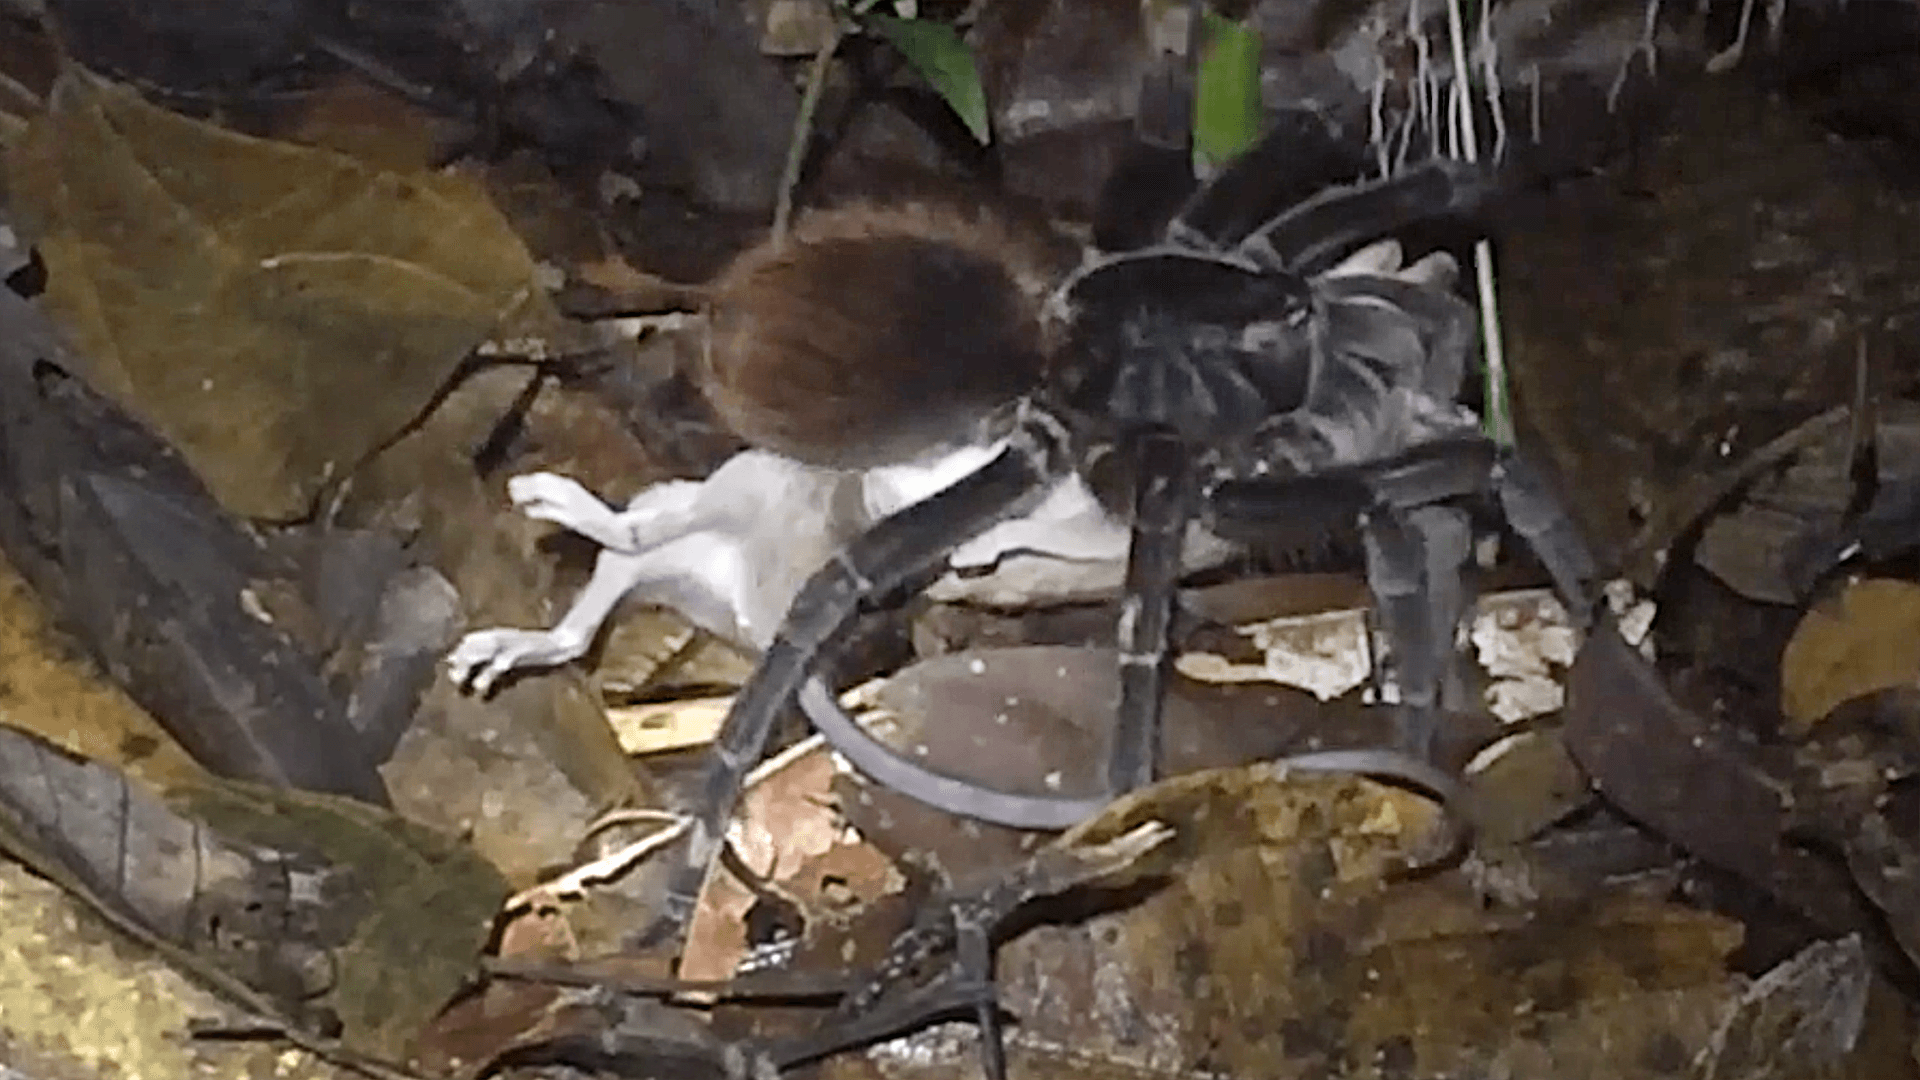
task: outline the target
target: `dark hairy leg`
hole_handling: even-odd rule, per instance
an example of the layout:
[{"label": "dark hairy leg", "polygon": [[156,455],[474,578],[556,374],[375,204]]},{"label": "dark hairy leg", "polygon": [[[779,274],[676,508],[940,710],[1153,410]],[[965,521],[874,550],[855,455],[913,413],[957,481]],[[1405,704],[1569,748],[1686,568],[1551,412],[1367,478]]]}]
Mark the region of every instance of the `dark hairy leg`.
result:
[{"label": "dark hairy leg", "polygon": [[1300,477],[1239,480],[1222,483],[1211,493],[1204,513],[1221,536],[1259,537],[1263,528],[1301,529],[1301,520],[1359,514],[1365,516],[1369,587],[1374,593],[1378,617],[1395,653],[1394,674],[1402,692],[1402,750],[1423,757],[1431,748],[1441,685],[1454,649],[1454,629],[1466,605],[1460,574],[1470,541],[1463,516],[1442,504],[1452,499],[1494,493],[1510,526],[1544,564],[1576,627],[1591,625],[1596,566],[1583,540],[1546,482],[1521,456],[1471,432],[1422,445],[1383,461]]},{"label": "dark hairy leg", "polygon": [[1112,735],[1107,776],[1109,790],[1120,794],[1152,783],[1155,777],[1160,717],[1165,694],[1169,639],[1175,588],[1182,564],[1183,545],[1197,496],[1192,449],[1172,434],[1153,432],[1137,438],[1129,449],[1134,456],[1135,502],[1122,606],[1116,634],[1120,666],[1120,700]]},{"label": "dark hairy leg", "polygon": [[1330,188],[1290,209],[1260,227],[1240,245],[1240,250],[1264,265],[1311,277],[1330,268],[1352,249],[1420,222],[1474,214],[1494,191],[1492,181],[1479,166],[1449,159],[1435,159],[1383,180],[1368,180],[1350,186]]},{"label": "dark hairy leg", "polygon": [[1442,684],[1455,657],[1455,636],[1465,605],[1460,571],[1470,551],[1471,531],[1465,513],[1439,504],[1403,509],[1385,505],[1364,520],[1368,586],[1374,597],[1375,615],[1391,647],[1388,666],[1400,695],[1395,714],[1401,751],[1431,760],[1438,725]]},{"label": "dark hairy leg", "polygon": [[1050,433],[1023,426],[1007,449],[978,471],[930,499],[889,516],[847,545],[801,587],[778,634],[735,699],[713,747],[697,815],[668,887],[663,914],[638,939],[644,947],[681,937],[739,798],[747,772],[761,759],[774,725],[810,679],[814,663],[867,602],[890,595],[938,565],[951,548],[1019,510],[1050,478],[1055,450]]},{"label": "dark hairy leg", "polygon": [[1326,120],[1311,109],[1299,108],[1282,111],[1260,141],[1231,162],[1183,205],[1169,228],[1168,238],[1204,249],[1231,249],[1289,208],[1314,197],[1332,185],[1349,184],[1362,174],[1366,163],[1363,155],[1339,138]]}]

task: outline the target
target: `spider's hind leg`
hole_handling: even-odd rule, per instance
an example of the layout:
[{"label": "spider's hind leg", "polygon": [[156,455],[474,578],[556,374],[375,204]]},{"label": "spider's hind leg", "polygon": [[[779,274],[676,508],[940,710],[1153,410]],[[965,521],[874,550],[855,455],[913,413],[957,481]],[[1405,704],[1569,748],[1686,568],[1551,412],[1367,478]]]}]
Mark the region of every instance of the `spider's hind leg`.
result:
[{"label": "spider's hind leg", "polygon": [[1308,108],[1294,108],[1281,112],[1259,142],[1237,157],[1186,201],[1168,228],[1168,239],[1202,249],[1232,249],[1288,209],[1334,186],[1353,182],[1366,167],[1361,151],[1342,140],[1324,117]]},{"label": "spider's hind leg", "polygon": [[1295,477],[1234,480],[1217,486],[1209,501],[1209,520],[1223,536],[1252,537],[1309,522],[1359,518],[1363,527],[1367,577],[1381,628],[1391,650],[1390,672],[1399,692],[1398,720],[1401,750],[1430,759],[1445,686],[1455,654],[1456,629],[1467,605],[1461,572],[1470,551],[1471,533],[1466,514],[1447,501],[1487,491],[1500,456],[1494,446],[1474,432],[1425,443],[1388,459]]},{"label": "spider's hind leg", "polygon": [[1354,248],[1422,222],[1472,217],[1481,212],[1496,189],[1491,177],[1480,165],[1448,159],[1434,159],[1384,179],[1364,180],[1345,187],[1330,187],[1293,205],[1257,228],[1238,245],[1241,253],[1265,265],[1310,277],[1329,269]]},{"label": "spider's hind leg", "polygon": [[1567,511],[1539,471],[1514,450],[1504,453],[1491,478],[1507,523],[1529,547],[1547,571],[1573,625],[1583,631],[1592,627],[1599,574],[1596,561]]}]

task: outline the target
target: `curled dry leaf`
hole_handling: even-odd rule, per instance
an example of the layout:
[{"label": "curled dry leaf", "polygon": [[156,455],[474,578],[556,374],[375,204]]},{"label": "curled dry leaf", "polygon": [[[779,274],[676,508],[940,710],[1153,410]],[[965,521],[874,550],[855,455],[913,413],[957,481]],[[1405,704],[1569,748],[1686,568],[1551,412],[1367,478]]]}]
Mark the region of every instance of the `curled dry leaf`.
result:
[{"label": "curled dry leaf", "polygon": [[[1868,562],[1893,558],[1920,543],[1917,496],[1920,491],[1920,403],[1898,399],[1878,403],[1860,415],[1871,419],[1871,431],[1856,421],[1853,407],[1837,408],[1808,421],[1725,473],[1720,496],[1746,485],[1738,508],[1707,523],[1695,553],[1696,562],[1739,594],[1761,602],[1798,605],[1849,550],[1857,550]],[[1862,494],[1853,473],[1870,434],[1874,475],[1870,497],[1860,506],[1854,505]]]},{"label": "curled dry leaf", "polygon": [[538,301],[533,265],[520,241],[478,185],[453,174],[384,172],[337,153],[251,138],[150,106],[134,92],[74,70],[60,78],[43,113],[7,157],[11,204],[48,265],[47,303],[82,344],[92,381],[153,425],[185,455],[225,506],[244,516],[286,519],[305,512],[319,486],[392,437],[420,411],[462,358],[511,314]]},{"label": "curled dry leaf", "polygon": [[1851,935],[1840,940],[1815,942],[1755,980],[1729,1011],[1728,1016],[1696,1062],[1695,1080],[1786,1080],[1790,1077],[1817,1075],[1854,1052],[1866,1023],[1873,971],[1860,935]]},{"label": "curled dry leaf", "polygon": [[1872,579],[1847,583],[1838,594],[1813,606],[1806,612],[1787,645],[1781,661],[1781,700],[1783,713],[1802,735],[1843,702],[1881,690],[1920,683],[1920,585],[1896,580]]}]

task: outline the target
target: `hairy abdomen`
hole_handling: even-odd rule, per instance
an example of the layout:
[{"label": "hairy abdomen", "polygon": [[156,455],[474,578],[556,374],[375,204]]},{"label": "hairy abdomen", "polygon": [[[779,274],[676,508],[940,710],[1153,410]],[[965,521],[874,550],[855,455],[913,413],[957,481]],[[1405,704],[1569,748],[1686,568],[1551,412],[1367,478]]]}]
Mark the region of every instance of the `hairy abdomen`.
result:
[{"label": "hairy abdomen", "polygon": [[1037,312],[1057,268],[1049,243],[991,215],[925,205],[891,208],[859,207],[814,213],[801,221],[782,249],[766,245],[742,255],[715,283],[701,380],[703,391],[724,422],[749,443],[815,465],[855,469],[909,460],[941,445],[967,438],[984,418],[1033,389],[1042,371]]}]

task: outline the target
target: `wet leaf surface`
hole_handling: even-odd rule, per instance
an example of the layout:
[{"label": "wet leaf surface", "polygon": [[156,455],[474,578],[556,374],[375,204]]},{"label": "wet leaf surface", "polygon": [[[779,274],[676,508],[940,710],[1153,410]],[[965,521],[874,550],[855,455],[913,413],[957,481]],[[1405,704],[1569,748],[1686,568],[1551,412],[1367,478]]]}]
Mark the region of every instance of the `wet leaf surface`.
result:
[{"label": "wet leaf surface", "polygon": [[469,977],[505,889],[496,872],[460,846],[357,803],[207,783],[175,788],[172,806],[107,767],[73,757],[15,729],[0,729],[0,803],[5,803],[0,846],[86,900],[115,924],[195,971],[219,972],[213,984],[246,1008],[287,1017],[305,1028],[340,1023],[347,1045],[388,1060],[400,1060],[417,1032]]}]

